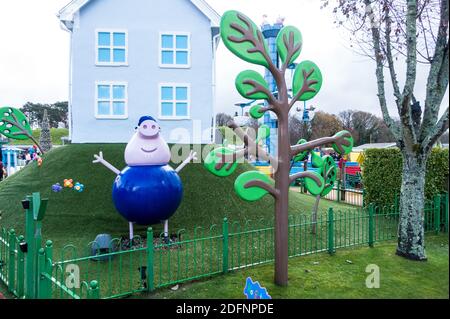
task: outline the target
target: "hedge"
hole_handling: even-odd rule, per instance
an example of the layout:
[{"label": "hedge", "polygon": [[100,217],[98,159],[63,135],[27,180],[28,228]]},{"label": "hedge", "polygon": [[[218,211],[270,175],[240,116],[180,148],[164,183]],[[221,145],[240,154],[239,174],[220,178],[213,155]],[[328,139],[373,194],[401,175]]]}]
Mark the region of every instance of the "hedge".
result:
[{"label": "hedge", "polygon": [[[362,165],[363,173],[362,175],[365,192],[365,202],[374,203],[378,205],[390,205],[394,204],[396,194],[400,193],[402,173],[402,157],[399,149],[394,148],[392,149],[369,149],[364,152],[365,159]],[[434,194],[439,194],[443,192],[448,192],[449,162],[449,153],[448,149],[434,148],[428,159],[427,166],[425,192],[426,199],[431,199]]]}]

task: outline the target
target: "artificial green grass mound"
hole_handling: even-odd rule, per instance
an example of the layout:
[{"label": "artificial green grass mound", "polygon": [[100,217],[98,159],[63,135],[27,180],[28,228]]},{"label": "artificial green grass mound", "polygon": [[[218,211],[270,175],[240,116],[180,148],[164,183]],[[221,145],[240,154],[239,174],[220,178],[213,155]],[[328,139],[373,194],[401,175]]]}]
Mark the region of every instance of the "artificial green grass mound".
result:
[{"label": "artificial green grass mound", "polygon": [[[42,197],[49,197],[49,202],[45,218],[43,222],[43,239],[53,239],[55,248],[60,247],[64,244],[73,244],[84,249],[89,242],[94,240],[98,233],[107,233],[115,237],[128,235],[128,223],[115,211],[111,194],[115,175],[101,164],[93,164],[94,155],[103,150],[104,158],[120,170],[126,166],[123,157],[125,144],[75,144],[53,149],[44,156],[42,167],[38,167],[36,161],[0,183],[0,210],[3,214],[0,227],[15,228],[17,234],[23,234],[24,212],[21,206],[21,201],[25,196],[34,192],[41,192]],[[241,172],[253,168],[247,164],[240,165],[232,176],[225,178],[219,178],[210,173],[199,163],[191,163],[184,168],[180,174],[183,183],[184,195],[182,203],[170,221],[170,231],[174,232],[182,228],[191,231],[197,226],[209,227],[214,223],[220,226],[225,216],[231,221],[257,220],[261,218],[273,218],[273,199],[269,196],[252,203],[241,200],[234,192],[234,181]],[[291,192],[290,201],[290,213],[310,212],[315,198]],[[72,179],[85,185],[85,190],[81,193],[65,188],[61,193],[54,193],[51,189],[52,185],[58,182],[62,185],[64,179]],[[144,235],[146,227],[136,225],[134,233]],[[321,200],[321,209],[325,210],[330,206],[330,202]],[[156,232],[161,232],[161,225],[154,226]],[[346,207],[342,205],[332,205],[336,207]]]}]

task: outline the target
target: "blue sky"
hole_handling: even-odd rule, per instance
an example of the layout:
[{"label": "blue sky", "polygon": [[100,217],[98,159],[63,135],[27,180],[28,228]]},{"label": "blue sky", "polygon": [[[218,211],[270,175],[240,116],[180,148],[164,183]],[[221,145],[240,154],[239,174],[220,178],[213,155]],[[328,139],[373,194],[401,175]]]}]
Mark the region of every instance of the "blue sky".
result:
[{"label": "blue sky", "polygon": [[[2,42],[0,53],[0,105],[20,106],[28,101],[48,103],[68,99],[69,41],[69,34],[60,29],[56,14],[69,0],[15,0],[13,1],[0,1],[0,38]],[[363,110],[380,115],[376,93],[375,68],[374,63],[369,59],[358,55],[351,51],[344,33],[335,28],[330,10],[320,10],[320,0],[278,0],[274,1],[258,0],[206,0],[219,14],[230,9],[236,9],[248,15],[259,25],[263,14],[269,14],[269,20],[275,20],[280,14],[286,18],[285,24],[296,25],[302,32],[304,44],[299,60],[312,60],[321,68],[324,78],[324,84],[321,91],[310,103],[319,108],[332,114],[349,108]],[[232,104],[243,101],[234,88],[234,80],[237,74],[244,69],[251,68],[263,72],[261,68],[255,67],[234,57],[221,43],[218,51],[217,64],[217,96],[218,110],[229,114],[239,110]],[[427,67],[419,66],[416,90],[416,96],[420,99],[424,99]],[[404,78],[405,69],[398,67],[400,81]],[[387,85],[390,103],[393,107],[392,94],[387,80]],[[395,107],[390,108],[395,116]],[[444,101],[448,100],[448,92]]]}]

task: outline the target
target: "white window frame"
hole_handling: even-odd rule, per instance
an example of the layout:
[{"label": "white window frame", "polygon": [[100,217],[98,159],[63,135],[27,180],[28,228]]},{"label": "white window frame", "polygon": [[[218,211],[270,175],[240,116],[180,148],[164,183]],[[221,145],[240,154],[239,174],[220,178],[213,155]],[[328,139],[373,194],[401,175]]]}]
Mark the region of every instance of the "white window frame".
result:
[{"label": "white window frame", "polygon": [[[95,61],[97,66],[128,66],[128,30],[124,29],[95,29],[95,37],[96,59]],[[111,62],[99,62],[99,49],[106,48],[110,49],[111,55]],[[114,37],[114,33],[125,33],[125,46],[115,46],[113,41]],[[103,33],[101,32],[110,33],[110,46],[103,46],[99,45],[99,33]],[[125,62],[114,62],[114,49],[125,49]]]},{"label": "white window frame", "polygon": [[[178,32],[169,31],[165,32],[159,32],[159,68],[173,68],[184,69],[191,68],[191,32]],[[162,48],[162,35],[173,35],[173,43],[174,47],[171,49],[166,49]],[[169,51],[173,51],[174,57],[174,64],[162,64],[162,51]],[[188,52],[187,64],[181,65],[183,64],[176,64],[176,52],[179,51]],[[187,36],[187,49],[176,49],[176,36]]]},{"label": "white window frame", "polygon": [[[158,118],[162,120],[187,120],[191,119],[191,87],[189,83],[159,83],[158,88],[159,92],[158,93],[159,97],[158,112]],[[162,102],[168,102],[173,103],[173,109],[172,116],[162,116]],[[181,103],[187,103],[187,116],[176,116],[176,102]],[[183,87],[187,88],[187,100],[176,100],[176,87]],[[173,93],[173,100],[162,100],[162,87],[172,87]]]},{"label": "white window frame", "polygon": [[[128,82],[108,81],[95,81],[95,102],[94,111],[96,119],[128,119]],[[120,102],[125,102],[125,115],[112,115],[113,107],[113,101]],[[125,86],[125,99],[113,99],[113,86]],[[98,115],[98,102],[110,102],[110,115]],[[98,94],[98,86],[110,86],[110,94],[109,99],[99,99]]]}]

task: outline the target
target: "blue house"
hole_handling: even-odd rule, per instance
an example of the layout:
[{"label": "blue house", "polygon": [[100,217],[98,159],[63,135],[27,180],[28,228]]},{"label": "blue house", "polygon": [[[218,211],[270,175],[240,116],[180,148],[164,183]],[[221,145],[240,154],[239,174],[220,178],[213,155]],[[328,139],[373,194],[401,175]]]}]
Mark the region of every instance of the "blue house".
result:
[{"label": "blue house", "polygon": [[128,141],[142,115],[151,115],[159,121],[164,138],[170,143],[211,143],[214,137],[215,95],[215,57],[219,39],[220,16],[203,0],[73,0],[58,13],[62,28],[70,33],[71,41],[69,103],[70,140],[74,143],[123,143]]}]

